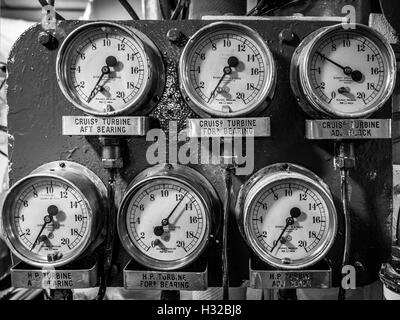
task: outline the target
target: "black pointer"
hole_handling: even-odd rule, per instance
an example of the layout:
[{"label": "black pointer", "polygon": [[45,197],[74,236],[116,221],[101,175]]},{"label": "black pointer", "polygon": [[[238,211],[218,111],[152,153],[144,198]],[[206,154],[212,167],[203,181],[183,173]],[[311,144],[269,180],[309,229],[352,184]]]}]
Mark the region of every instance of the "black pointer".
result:
[{"label": "black pointer", "polygon": [[232,71],[231,67],[229,66],[225,66],[223,69],[223,73],[222,77],[221,77],[213,91],[212,91],[210,96],[207,102],[208,104],[212,98],[213,97],[215,92],[225,77],[227,75],[231,73]]},{"label": "black pointer", "polygon": [[102,73],[95,86],[91,92],[87,101],[88,104],[95,96],[97,92],[95,92],[99,84],[105,75],[110,73],[110,67],[115,67],[118,63],[118,61],[116,57],[112,56],[108,56],[105,61],[106,62],[106,66],[103,66],[102,69]]},{"label": "black pointer", "polygon": [[225,66],[223,69],[223,74],[213,91],[212,91],[207,103],[209,103],[213,96],[214,96],[215,92],[225,77],[227,75],[231,73],[232,71],[231,67],[232,68],[236,68],[239,64],[239,61],[237,57],[232,56],[230,57],[229,57],[227,62],[229,66]]},{"label": "black pointer", "polygon": [[187,191],[184,196],[181,199],[176,205],[168,216],[167,218],[163,219],[161,223],[163,227],[164,226],[165,226],[169,224],[169,219],[186,196],[187,195]]},{"label": "black pointer", "polygon": [[53,221],[53,217],[50,215],[46,215],[44,218],[44,224],[43,224],[41,229],[32,246],[30,251],[32,251],[36,246],[39,241],[38,241],[43,231],[47,225]]},{"label": "black pointer", "polygon": [[360,71],[356,70],[351,70],[353,69],[345,65],[345,67],[330,59],[321,53],[317,51],[316,53],[324,59],[330,62],[338,67],[342,69],[345,74],[351,76],[352,80],[358,82],[362,80],[363,75]]},{"label": "black pointer", "polygon": [[87,102],[88,103],[94,98],[97,92],[96,91],[97,88],[99,84],[105,75],[110,73],[110,68],[108,66],[104,66],[103,68],[102,66],[102,73],[99,78],[93,89],[90,94],[88,99]]},{"label": "black pointer", "polygon": [[50,205],[47,209],[48,215],[47,214],[44,218],[44,223],[31,249],[31,251],[33,250],[38,242],[42,242],[46,240],[47,238],[47,236],[43,235],[44,236],[41,235],[46,226],[53,221],[53,216],[56,216],[59,212],[59,211],[58,207],[54,205]]},{"label": "black pointer", "polygon": [[295,220],[294,219],[299,217],[301,215],[301,211],[299,208],[295,207],[290,210],[290,218],[289,216],[286,220],[286,224],[280,235],[276,241],[275,244],[270,251],[271,252],[272,252],[281,239],[283,235],[289,226],[294,224]]}]

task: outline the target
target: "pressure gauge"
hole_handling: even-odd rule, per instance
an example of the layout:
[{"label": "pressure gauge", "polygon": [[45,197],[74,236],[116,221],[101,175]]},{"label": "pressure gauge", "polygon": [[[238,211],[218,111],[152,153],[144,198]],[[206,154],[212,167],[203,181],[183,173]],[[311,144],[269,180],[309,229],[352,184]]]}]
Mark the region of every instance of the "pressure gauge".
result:
[{"label": "pressure gauge", "polygon": [[191,263],[203,253],[215,231],[219,212],[219,201],[211,184],[201,175],[193,169],[178,165],[160,165],[142,172],[131,184],[122,202],[118,215],[118,231],[121,242],[127,251],[136,261],[152,269],[171,270],[183,267]]},{"label": "pressure gauge", "polygon": [[51,162],[40,167],[18,182],[10,189],[5,198],[2,211],[2,223],[4,235],[10,249],[15,255],[28,264],[39,267],[57,267],[68,263],[87,253],[96,247],[102,239],[103,224],[106,212],[107,204],[106,200],[107,194],[105,186],[97,176],[88,169],[76,163],[64,161],[62,162]]},{"label": "pressure gauge", "polygon": [[76,107],[92,115],[107,116],[126,114],[130,114],[145,106],[147,110],[155,105],[164,87],[165,77],[164,68],[161,56],[155,45],[143,34],[135,29],[110,22],[94,22],[82,25],[70,33],[61,45],[57,58],[57,78],[61,89],[67,99]]},{"label": "pressure gauge", "polygon": [[179,68],[180,84],[181,90],[187,102],[199,115],[204,116],[234,117],[261,112],[272,98],[276,83],[276,71],[273,56],[267,45],[258,33],[246,26],[237,23],[219,22],[210,24],[196,32],[188,42],[183,51],[180,59]]},{"label": "pressure gauge", "polygon": [[291,67],[291,85],[294,93],[298,100],[301,107],[312,117],[356,118],[369,116],[383,106],[392,93],[395,82],[396,69],[394,53],[389,43],[376,31],[366,26],[357,24],[354,29],[345,29],[340,25],[335,25],[317,30],[304,39],[293,56]]},{"label": "pressure gauge", "polygon": [[314,264],[324,257],[333,244],[337,228],[337,215],[330,191],[325,183],[310,171],[297,165],[280,163],[269,166],[257,172],[241,189],[236,206],[237,221],[244,238],[255,253],[261,260],[275,267],[285,269],[298,269]]}]

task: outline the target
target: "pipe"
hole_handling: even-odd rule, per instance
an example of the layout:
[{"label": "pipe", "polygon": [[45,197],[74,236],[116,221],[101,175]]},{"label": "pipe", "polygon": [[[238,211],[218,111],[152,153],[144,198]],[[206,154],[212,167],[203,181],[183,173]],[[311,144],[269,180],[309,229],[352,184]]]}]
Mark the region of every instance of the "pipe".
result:
[{"label": "pipe", "polygon": [[108,169],[109,177],[107,188],[108,209],[109,213],[107,220],[107,230],[106,243],[104,251],[103,263],[102,270],[102,274],[98,294],[95,300],[103,300],[105,295],[109,277],[111,272],[113,252],[115,232],[115,221],[116,217],[115,202],[115,169]]},{"label": "pipe", "polygon": [[229,216],[229,212],[231,200],[232,179],[232,175],[234,168],[228,165],[224,169],[224,180],[226,193],[224,202],[223,215],[223,237],[222,246],[223,244],[222,251],[222,271],[223,275],[222,279],[223,293],[223,300],[229,300],[229,270],[228,247],[228,238]]},{"label": "pipe", "polygon": [[[344,222],[345,234],[343,255],[342,262],[342,267],[343,267],[349,264],[351,241],[351,218],[349,205],[350,203],[349,176],[349,172],[352,167],[353,169],[355,165],[354,148],[353,143],[340,142],[339,147],[339,153],[337,159],[337,164],[340,169],[340,176],[341,198],[342,206],[344,217]],[[344,288],[340,285],[339,287],[338,300],[345,300],[346,296],[346,292]]]},{"label": "pipe", "polygon": [[128,0],[118,0],[119,2],[125,9],[134,21],[135,20],[140,20],[138,16],[133,8],[127,1]]}]

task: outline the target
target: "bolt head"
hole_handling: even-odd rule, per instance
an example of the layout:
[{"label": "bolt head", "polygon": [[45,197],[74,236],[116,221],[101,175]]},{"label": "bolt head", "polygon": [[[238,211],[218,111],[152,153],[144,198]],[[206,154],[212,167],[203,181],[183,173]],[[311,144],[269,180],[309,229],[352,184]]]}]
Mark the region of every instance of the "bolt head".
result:
[{"label": "bolt head", "polygon": [[283,29],[279,35],[280,40],[283,42],[290,42],[294,40],[295,36],[293,32],[291,30],[287,29]]},{"label": "bolt head", "polygon": [[177,42],[181,39],[182,35],[182,34],[177,28],[173,28],[169,30],[168,29],[167,36],[168,40],[175,43],[176,42]]},{"label": "bolt head", "polygon": [[51,35],[48,33],[43,31],[39,33],[38,40],[40,44],[45,45],[49,44],[49,43],[51,40]]}]

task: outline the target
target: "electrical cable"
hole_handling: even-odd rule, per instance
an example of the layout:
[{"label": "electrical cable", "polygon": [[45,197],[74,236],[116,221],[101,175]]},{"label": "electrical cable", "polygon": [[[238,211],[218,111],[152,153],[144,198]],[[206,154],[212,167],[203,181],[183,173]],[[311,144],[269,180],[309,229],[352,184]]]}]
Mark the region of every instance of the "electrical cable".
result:
[{"label": "electrical cable", "polygon": [[181,20],[187,20],[189,15],[190,0],[185,0],[181,12]]},{"label": "electrical cable", "polygon": [[[43,8],[49,5],[50,5],[54,7],[55,0],[54,2],[54,0],[50,0],[50,3],[49,3],[45,0],[38,0],[39,3]],[[55,11],[56,15],[56,19],[59,20],[65,20],[65,18],[58,13],[56,12]]]},{"label": "electrical cable", "polygon": [[[343,210],[345,221],[345,240],[342,265],[343,266],[347,265],[349,261],[349,248],[351,240],[350,224],[351,222],[350,218],[350,214],[348,206],[349,202],[349,192],[348,185],[349,171],[345,168],[340,169],[341,185],[341,195]],[[338,300],[345,300],[346,292],[344,288],[340,285],[339,287]]]},{"label": "electrical cable", "polygon": [[[344,234],[345,234],[343,255],[342,262],[342,267],[343,267],[349,264],[350,255],[351,237],[351,220],[349,204],[350,204],[349,176],[350,167],[354,167],[354,165],[346,164],[346,160],[352,159],[354,155],[353,146],[352,144],[346,145],[345,143],[341,142],[339,146],[339,157],[342,158],[340,166],[340,182],[341,198],[343,210],[344,220]],[[346,300],[346,289],[341,285],[339,285],[338,300]]]},{"label": "electrical cable", "polygon": [[118,0],[119,2],[125,9],[134,21],[135,20],[140,20],[138,16],[133,8],[128,2],[127,0]]},{"label": "electrical cable", "polygon": [[263,9],[261,10],[259,15],[268,15],[269,13],[279,9],[281,9],[285,7],[289,6],[298,2],[300,2],[300,0],[293,0],[282,4],[276,4],[275,6],[271,7],[268,9]]},{"label": "electrical cable", "polygon": [[223,236],[222,243],[222,271],[223,275],[222,279],[223,293],[223,300],[229,300],[229,272],[228,249],[228,237],[229,217],[229,213],[231,201],[232,182],[232,178],[233,168],[226,168],[224,171],[224,179],[226,194],[224,202],[223,215]]},{"label": "electrical cable", "polygon": [[265,0],[258,0],[257,4],[247,13],[246,12],[246,16],[257,15],[260,10],[266,5],[267,1]]},{"label": "electrical cable", "polygon": [[257,16],[266,15],[271,12],[285,7],[301,1],[302,0],[289,0],[291,1],[283,0],[268,1],[266,0],[259,0],[255,7],[250,10],[246,15],[247,16]]},{"label": "electrical cable", "polygon": [[177,19],[183,8],[183,7],[185,0],[179,0],[177,5],[172,14],[170,20],[177,20]]},{"label": "electrical cable", "polygon": [[0,91],[2,89],[6,81],[6,79],[4,79],[0,84]]},{"label": "electrical cable", "polygon": [[107,232],[106,243],[104,253],[101,279],[98,293],[95,300],[103,300],[106,292],[109,276],[111,271],[113,252],[115,232],[115,220],[116,216],[114,199],[115,195],[114,189],[115,177],[115,173],[113,169],[109,169],[109,178],[107,190],[108,208],[109,212],[107,224],[108,228]]},{"label": "electrical cable", "polygon": [[172,9],[170,0],[159,0],[159,4],[162,17],[165,20],[169,20],[171,17],[171,13]]}]

